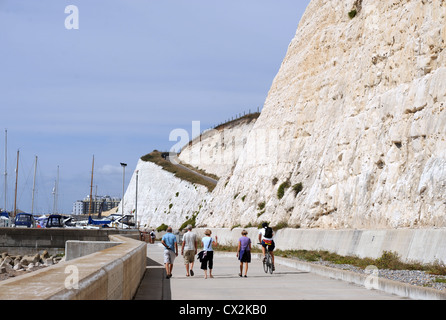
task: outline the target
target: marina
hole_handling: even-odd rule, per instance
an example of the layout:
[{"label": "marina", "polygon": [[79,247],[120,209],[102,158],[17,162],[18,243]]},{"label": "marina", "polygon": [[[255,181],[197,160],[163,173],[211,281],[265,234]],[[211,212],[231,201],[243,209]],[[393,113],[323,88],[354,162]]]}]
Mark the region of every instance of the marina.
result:
[{"label": "marina", "polygon": [[86,229],[99,229],[104,228],[127,229],[131,229],[135,228],[135,221],[133,215],[124,215],[112,214],[108,216],[99,218],[91,215],[65,215],[59,214],[35,215],[28,213],[19,213],[14,217],[9,216],[9,212],[1,212],[0,217],[0,228],[37,228],[41,229],[48,228],[63,228]]},{"label": "marina", "polygon": [[120,201],[119,198],[104,197],[93,195],[94,180],[93,176],[94,168],[94,154],[93,157],[91,175],[90,193],[86,199],[76,201],[73,206],[73,214],[67,214],[59,213],[58,205],[59,187],[59,166],[57,166],[57,173],[51,193],[52,199],[52,212],[43,214],[35,212],[36,179],[38,164],[38,156],[35,156],[33,166],[32,192],[31,199],[31,212],[24,212],[19,209],[18,197],[19,187],[19,172],[20,150],[17,150],[15,176],[13,209],[8,211],[8,132],[5,128],[4,188],[3,193],[4,204],[3,209],[0,209],[0,228],[66,228],[89,229],[111,228],[122,229],[135,228],[135,217],[132,215],[122,215],[111,212],[116,212],[111,206],[117,207]]}]

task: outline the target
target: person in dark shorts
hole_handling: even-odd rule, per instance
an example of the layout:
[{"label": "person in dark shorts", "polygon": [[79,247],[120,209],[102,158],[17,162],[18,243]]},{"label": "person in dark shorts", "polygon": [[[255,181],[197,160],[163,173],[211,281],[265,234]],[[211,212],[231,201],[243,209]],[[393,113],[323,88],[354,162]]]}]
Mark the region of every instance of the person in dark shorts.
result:
[{"label": "person in dark shorts", "polygon": [[274,271],[275,270],[274,261],[274,254],[275,244],[273,239],[274,233],[271,227],[268,226],[268,223],[264,222],[262,225],[262,227],[259,232],[259,242],[261,243],[262,247],[262,251],[264,259],[265,259],[265,254],[267,249],[270,253],[272,258],[273,270]]}]

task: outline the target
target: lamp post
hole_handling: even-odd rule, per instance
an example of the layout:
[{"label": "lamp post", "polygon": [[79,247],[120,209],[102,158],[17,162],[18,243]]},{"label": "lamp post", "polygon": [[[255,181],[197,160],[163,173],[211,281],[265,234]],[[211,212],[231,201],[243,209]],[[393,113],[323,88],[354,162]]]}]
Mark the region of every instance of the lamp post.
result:
[{"label": "lamp post", "polygon": [[124,193],[125,177],[125,167],[128,165],[125,163],[120,163],[123,169],[123,177],[122,194],[122,210],[121,214],[122,214],[121,225],[123,228],[123,222],[122,222],[124,215]]},{"label": "lamp post", "polygon": [[140,229],[138,227],[137,213],[138,195],[138,180],[139,170],[137,170],[136,173],[136,183],[135,190],[136,188],[135,197],[135,216],[134,214],[135,220],[135,225],[136,229]]}]

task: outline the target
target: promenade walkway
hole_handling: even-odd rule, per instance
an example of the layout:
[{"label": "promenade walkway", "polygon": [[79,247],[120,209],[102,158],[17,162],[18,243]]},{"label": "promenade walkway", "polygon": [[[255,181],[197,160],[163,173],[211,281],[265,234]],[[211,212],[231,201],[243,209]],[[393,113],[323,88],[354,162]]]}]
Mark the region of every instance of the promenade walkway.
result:
[{"label": "promenade walkway", "polygon": [[239,263],[236,256],[221,255],[217,253],[214,258],[214,279],[204,279],[204,274],[198,262],[194,266],[195,276],[187,278],[182,256],[178,256],[174,264],[173,277],[165,280],[165,271],[163,263],[163,248],[161,244],[156,243],[147,245],[147,271],[134,300],[271,300],[398,300],[405,299],[400,297],[375,290],[369,290],[363,287],[338,280],[328,278],[277,264],[275,274],[264,274],[260,259],[254,259],[249,266],[248,278],[239,278]]}]

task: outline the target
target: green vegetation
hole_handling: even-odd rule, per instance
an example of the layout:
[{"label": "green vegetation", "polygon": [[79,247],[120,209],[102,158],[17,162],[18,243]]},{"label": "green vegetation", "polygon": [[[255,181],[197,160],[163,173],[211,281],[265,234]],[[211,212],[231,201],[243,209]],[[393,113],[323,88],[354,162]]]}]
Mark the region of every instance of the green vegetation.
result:
[{"label": "green vegetation", "polygon": [[363,0],[355,0],[355,1],[351,10],[348,14],[349,18],[352,19],[356,17],[360,12],[362,9],[362,4]]},{"label": "green vegetation", "polygon": [[186,228],[189,224],[192,225],[193,228],[195,228],[196,224],[196,218],[198,214],[199,213],[197,213],[192,216],[192,217],[187,220],[181,225],[179,229],[180,231]]},{"label": "green vegetation", "polygon": [[164,224],[162,224],[156,229],[158,233],[159,232],[166,231],[168,227],[167,225],[163,223]]},{"label": "green vegetation", "polygon": [[288,222],[286,221],[282,221],[278,223],[272,228],[276,231],[281,229],[288,228],[289,226]]},{"label": "green vegetation", "polygon": [[356,9],[353,10],[348,13],[349,18],[352,19],[356,17],[357,13],[358,13]]},{"label": "green vegetation", "polygon": [[431,274],[440,275],[446,275],[446,266],[443,264],[438,262],[430,264],[423,264],[416,262],[406,263],[401,261],[398,255],[394,252],[384,251],[381,257],[377,259],[365,258],[361,258],[354,256],[343,256],[325,251],[287,250],[283,251],[281,250],[277,250],[275,255],[286,257],[298,258],[307,261],[328,261],[337,264],[349,264],[364,269],[369,266],[373,265],[379,269],[402,270],[415,270],[424,271]]},{"label": "green vegetation", "polygon": [[291,186],[290,185],[289,181],[285,181],[287,182],[284,182],[280,185],[278,189],[277,194],[278,199],[282,199],[285,193],[286,189],[287,189]]},{"label": "green vegetation", "polygon": [[436,277],[435,282],[440,283],[446,283],[446,279],[442,278],[437,278]]},{"label": "green vegetation", "polygon": [[303,185],[300,181],[300,183],[298,183],[294,185],[293,186],[292,188],[295,193],[296,198],[297,196],[303,189]]},{"label": "green vegetation", "polygon": [[265,213],[266,209],[265,210],[266,202],[262,201],[264,202],[259,203],[257,208],[259,209],[257,210],[261,210],[257,213],[257,217],[259,217]]},{"label": "green vegetation", "polygon": [[168,160],[162,158],[162,152],[155,150],[148,154],[141,157],[141,160],[148,162],[152,162],[163,168],[165,170],[172,173],[177,177],[183,180],[185,180],[193,184],[199,184],[205,186],[211,193],[214,189],[216,185],[210,182],[203,178],[187,170],[180,167],[174,165]]}]

